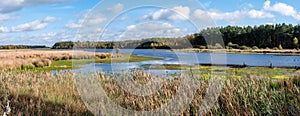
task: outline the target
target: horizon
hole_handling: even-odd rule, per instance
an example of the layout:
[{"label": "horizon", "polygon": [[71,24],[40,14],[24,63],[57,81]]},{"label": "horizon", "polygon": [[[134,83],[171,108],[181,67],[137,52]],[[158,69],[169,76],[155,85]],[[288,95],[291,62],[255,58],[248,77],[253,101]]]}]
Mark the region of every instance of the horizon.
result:
[{"label": "horizon", "polygon": [[[256,2],[258,1],[244,0],[236,1],[232,0],[226,1],[227,5],[220,0],[213,1],[209,0],[195,1],[202,5],[193,6],[194,0],[186,1],[181,1],[182,4],[174,4],[161,1],[162,6],[166,5],[166,9],[162,9],[158,7],[153,7],[147,6],[129,11],[125,10],[132,8],[131,3],[138,4],[138,1],[126,2],[120,0],[114,3],[106,4],[104,2],[96,0],[85,1],[81,0],[54,0],[56,1],[47,0],[42,2],[38,1],[18,0],[11,1],[0,1],[0,18],[0,45],[40,45],[53,46],[56,42],[69,41],[111,41],[138,40],[148,38],[166,38],[181,37],[199,32],[200,29],[193,27],[190,21],[202,23],[210,18],[213,20],[207,26],[203,26],[203,30],[207,27],[246,26],[250,26],[271,24],[272,25],[286,23],[286,24],[299,25],[300,19],[300,10],[296,6],[300,1],[269,0]],[[88,27],[93,29],[92,33],[82,33],[78,39],[76,34]],[[95,9],[100,11],[94,16],[87,16],[90,12],[95,13],[93,9],[97,8],[97,4],[104,8]],[[99,37],[100,32],[103,32],[103,36]],[[109,19],[114,19],[111,23]],[[204,18],[198,16],[204,16]]]}]

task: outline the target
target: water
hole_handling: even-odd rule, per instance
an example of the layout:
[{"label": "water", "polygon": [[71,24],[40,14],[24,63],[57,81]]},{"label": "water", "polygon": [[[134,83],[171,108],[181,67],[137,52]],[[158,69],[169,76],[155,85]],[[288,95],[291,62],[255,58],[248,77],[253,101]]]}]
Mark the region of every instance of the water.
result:
[{"label": "water", "polygon": [[[164,58],[164,60],[158,62],[156,61],[151,61],[147,63],[155,63],[176,64],[187,64],[208,63],[216,63],[220,62],[222,64],[230,64],[243,65],[244,63],[251,66],[269,66],[271,62],[273,66],[285,67],[289,67],[300,66],[300,56],[289,56],[285,55],[269,54],[220,54],[204,53],[182,52],[170,52],[167,50],[158,50],[138,49],[134,50],[128,49],[124,49],[120,52],[126,54],[131,54],[141,56],[146,56]],[[109,49],[107,50],[99,49],[95,51],[98,52],[114,52],[114,50]]]},{"label": "water", "polygon": [[[161,50],[139,49],[121,49],[121,54],[129,54],[141,56],[156,57],[163,58],[163,60],[149,61],[125,63],[105,64],[100,64],[94,63],[86,65],[85,67],[80,69],[75,69],[81,71],[95,71],[110,72],[127,71],[133,69],[140,69],[142,65],[151,64],[159,65],[166,64],[186,64],[190,65],[209,64],[228,64],[241,65],[245,64],[251,66],[270,66],[271,63],[275,67],[291,67],[300,66],[300,56],[287,56],[272,54],[220,54],[206,53],[184,52],[171,52],[167,50]],[[151,70],[145,69],[145,71],[160,74],[179,73],[183,71],[179,70]],[[88,50],[95,52],[111,52],[115,53],[115,50],[109,49],[98,49],[96,50]]]}]

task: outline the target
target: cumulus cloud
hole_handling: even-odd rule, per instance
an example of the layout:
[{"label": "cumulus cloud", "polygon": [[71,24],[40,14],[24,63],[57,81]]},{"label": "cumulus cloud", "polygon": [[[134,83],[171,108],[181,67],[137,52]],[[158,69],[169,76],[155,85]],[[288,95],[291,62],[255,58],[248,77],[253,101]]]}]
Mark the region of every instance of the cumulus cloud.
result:
[{"label": "cumulus cloud", "polygon": [[81,28],[90,26],[94,26],[99,24],[107,20],[106,16],[97,13],[96,15],[85,15],[81,18],[83,19],[80,19],[76,22],[69,21],[65,26],[67,28],[73,29],[76,28]]},{"label": "cumulus cloud", "polygon": [[264,11],[255,10],[251,10],[247,13],[250,18],[273,18],[276,17],[272,14],[268,12]]},{"label": "cumulus cloud", "polygon": [[12,20],[16,18],[16,16],[8,14],[1,14],[0,12],[0,22],[8,21]]},{"label": "cumulus cloud", "polygon": [[118,4],[111,8],[108,8],[106,11],[110,13],[117,13],[121,12],[124,8],[124,5],[120,3],[118,3]]},{"label": "cumulus cloud", "polygon": [[249,11],[245,10],[240,11],[240,10],[235,11],[231,12],[226,12],[212,11],[214,10],[209,11],[205,11],[201,9],[197,9],[199,10],[195,10],[193,14],[193,18],[197,20],[201,20],[203,21],[211,19],[218,21],[222,20],[225,21],[229,22],[234,23],[241,21],[246,18],[260,19],[265,18],[273,18],[276,17],[272,14],[268,12],[261,10],[255,10],[253,9]]},{"label": "cumulus cloud", "polygon": [[81,23],[83,21],[77,21],[79,22],[75,23],[71,21],[70,21],[64,26],[67,28],[68,28],[72,29],[79,28],[83,27]]},{"label": "cumulus cloud", "polygon": [[181,6],[177,6],[170,9],[162,9],[157,11],[144,16],[143,15],[143,19],[150,20],[161,20],[174,21],[187,20],[189,17],[190,13],[190,9],[189,7]]},{"label": "cumulus cloud", "polygon": [[163,9],[156,11],[142,17],[144,18],[141,19],[152,20],[161,20],[174,21],[178,21],[190,19],[195,20],[200,20],[205,21],[210,19],[217,20],[217,21],[221,20],[233,23],[241,21],[245,18],[261,19],[264,18],[274,18],[275,16],[269,12],[266,11],[262,9],[263,10],[258,10],[252,9],[248,10],[246,9],[242,10],[238,10],[230,12],[223,12],[215,10],[213,10],[205,11],[201,9],[197,9],[193,11],[188,7],[184,6],[176,6],[171,9]]},{"label": "cumulus cloud", "polygon": [[0,13],[5,13],[12,12],[20,10],[25,7],[29,6],[38,5],[50,4],[66,2],[70,1],[72,0],[1,0],[0,3]]},{"label": "cumulus cloud", "polygon": [[161,37],[177,37],[182,36],[180,32],[181,32],[181,30],[168,23],[156,23],[152,22],[150,23],[146,23],[138,25],[131,25],[127,27],[125,31],[121,34],[120,34],[118,39],[139,39],[144,38]]},{"label": "cumulus cloud", "polygon": [[49,16],[47,17],[42,20],[37,20],[30,22],[22,24],[15,26],[8,28],[10,27],[1,26],[0,29],[0,33],[5,33],[16,32],[20,32],[33,31],[40,30],[46,28],[49,24],[54,22],[57,21],[57,18]]},{"label": "cumulus cloud", "polygon": [[273,11],[285,16],[290,16],[297,20],[300,20],[300,13],[297,12],[295,8],[291,6],[284,3],[278,2],[280,3],[275,3],[275,4],[271,6],[271,2],[268,0],[264,2],[264,6],[263,9],[269,11]]}]

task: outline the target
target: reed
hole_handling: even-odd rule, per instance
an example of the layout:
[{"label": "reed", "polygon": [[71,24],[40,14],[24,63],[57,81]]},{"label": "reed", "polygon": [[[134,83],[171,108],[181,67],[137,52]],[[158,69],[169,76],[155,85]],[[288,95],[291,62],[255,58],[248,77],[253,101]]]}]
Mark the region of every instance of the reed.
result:
[{"label": "reed", "polygon": [[76,59],[93,59],[97,58],[102,59],[111,57],[111,53],[96,53],[81,51],[74,51],[68,50],[64,51],[40,50],[1,50],[0,53],[0,69],[11,69],[29,67],[33,67],[31,68],[38,67],[44,67],[51,66],[52,62],[55,61],[65,60]]},{"label": "reed", "polygon": [[[283,80],[278,80],[265,77],[259,78],[247,78],[243,77],[238,79],[230,76],[226,77],[218,75],[208,74],[199,74],[195,73],[194,75],[200,83],[191,103],[180,115],[197,115],[204,98],[207,94],[207,90],[209,85],[209,79],[216,78],[221,78],[224,80],[220,84],[223,88],[219,96],[218,96],[216,104],[208,111],[206,115],[300,115],[300,97],[299,74],[289,79]],[[26,72],[10,71],[5,71],[1,70],[0,73],[0,113],[3,113],[8,102],[11,109],[10,114],[13,115],[92,115],[80,98],[74,80],[74,74],[70,72],[58,72],[55,74],[43,71],[30,71]],[[101,84],[102,87],[111,100],[124,108],[139,111],[149,111],[160,108],[179,91],[182,80],[180,76],[173,78],[162,78],[159,76],[152,76],[142,72],[135,71],[131,73],[126,73],[119,75],[104,75],[103,73],[99,73],[86,75],[80,75],[85,78],[97,78],[96,82]],[[152,95],[148,96],[141,96],[133,95],[121,88],[119,84],[115,81],[115,77],[126,79],[132,79],[134,82],[142,84],[148,83],[152,79],[161,79],[162,85],[160,89]],[[173,114],[170,112],[164,112],[167,114]]]}]

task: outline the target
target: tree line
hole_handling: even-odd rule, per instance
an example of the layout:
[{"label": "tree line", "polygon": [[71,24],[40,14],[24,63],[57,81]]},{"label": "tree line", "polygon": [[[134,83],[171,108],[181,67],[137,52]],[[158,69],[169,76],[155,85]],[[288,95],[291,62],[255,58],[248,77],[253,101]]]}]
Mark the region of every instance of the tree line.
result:
[{"label": "tree line", "polygon": [[[224,48],[231,49],[229,48],[242,49],[256,49],[260,48],[281,49],[299,49],[299,44],[298,39],[300,36],[300,25],[293,26],[292,23],[288,25],[284,23],[282,24],[271,25],[249,26],[243,26],[245,27],[237,26],[215,27],[205,29],[198,33],[197,33],[183,37],[173,38],[151,38],[139,40],[131,40],[112,42],[75,42],[58,42],[51,48],[56,49],[86,48],[110,49],[115,48],[121,48],[156,49],[165,49],[198,48],[202,48],[200,49],[209,48]],[[218,36],[222,37],[223,43],[212,42],[213,38],[217,38]]]},{"label": "tree line", "polygon": [[49,47],[42,45],[43,46],[39,46],[25,45],[0,45],[0,49],[36,49],[49,48]]}]

